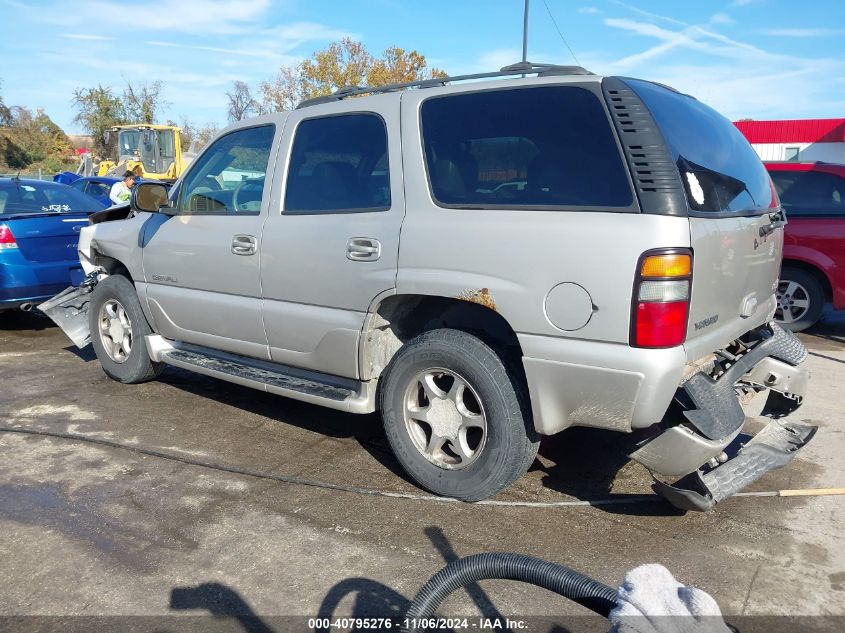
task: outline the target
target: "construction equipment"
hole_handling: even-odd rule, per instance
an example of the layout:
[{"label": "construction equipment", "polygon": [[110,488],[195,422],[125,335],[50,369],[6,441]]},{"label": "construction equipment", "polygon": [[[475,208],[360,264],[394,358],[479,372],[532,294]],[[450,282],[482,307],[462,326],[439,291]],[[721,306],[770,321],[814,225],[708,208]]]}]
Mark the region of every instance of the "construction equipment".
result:
[{"label": "construction equipment", "polygon": [[134,171],[140,178],[168,181],[175,181],[185,169],[190,161],[183,153],[178,126],[147,124],[132,124],[112,127],[104,133],[104,139],[107,145],[116,136],[116,160],[109,159],[101,160],[96,168],[96,175],[119,177],[126,171]]}]

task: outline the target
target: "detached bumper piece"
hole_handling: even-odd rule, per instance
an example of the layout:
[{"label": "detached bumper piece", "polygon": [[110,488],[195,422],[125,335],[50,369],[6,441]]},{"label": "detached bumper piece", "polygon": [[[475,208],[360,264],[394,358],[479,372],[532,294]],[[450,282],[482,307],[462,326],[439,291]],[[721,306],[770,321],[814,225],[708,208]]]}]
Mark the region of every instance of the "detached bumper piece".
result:
[{"label": "detached bumper piece", "polygon": [[59,326],[77,347],[81,349],[88,345],[91,341],[88,318],[88,310],[91,293],[97,282],[96,272],[88,275],[79,287],[69,287],[54,297],[38,305],[38,309],[45,314]]},{"label": "detached bumper piece", "polygon": [[[751,333],[756,340],[744,354],[734,357],[717,378],[702,372],[692,375],[677,392],[676,404],[681,414],[679,423],[665,429],[662,433],[644,443],[631,457],[644,465],[655,475],[681,479],[671,486],[655,477],[654,490],[677,507],[686,510],[706,511],[758,479],[771,470],[786,465],[814,435],[816,427],[783,419],[800,406],[808,384],[808,373],[799,366],[807,357],[807,349],[793,334],[773,323]],[[746,418],[737,396],[737,386],[770,391],[762,414],[774,420],[750,440],[741,434]],[[746,442],[738,451],[730,450],[742,441]]]},{"label": "detached bumper piece", "polygon": [[653,484],[654,490],[679,509],[694,511],[709,511],[717,503],[735,494],[758,479],[771,470],[784,466],[790,462],[800,448],[807,444],[815,434],[817,427],[794,422],[774,420],[742,447],[736,456],[704,474],[700,470],[692,473],[673,486],[656,479]]}]

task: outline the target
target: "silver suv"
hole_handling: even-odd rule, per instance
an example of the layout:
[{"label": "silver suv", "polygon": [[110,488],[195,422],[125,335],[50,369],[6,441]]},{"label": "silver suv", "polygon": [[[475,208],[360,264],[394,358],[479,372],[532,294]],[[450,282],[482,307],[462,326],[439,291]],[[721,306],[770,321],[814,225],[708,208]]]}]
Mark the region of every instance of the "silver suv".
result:
[{"label": "silver suv", "polygon": [[748,442],[740,399],[770,389],[765,413],[780,419],[798,407],[806,388],[805,349],[792,335],[772,324],[785,221],[770,179],[751,147],[729,121],[688,95],[645,81],[595,75],[577,67],[519,64],[494,73],[375,88],[349,89],[301,104],[298,109],[237,123],[221,132],[170,190],[150,182],[137,186],[131,206],[100,212],[82,232],[78,249],[88,281],[41,306],[82,346],[91,341],[106,374],[126,384],[151,380],[169,364],[280,395],[354,413],[381,412],[387,437],[398,460],[415,481],[432,492],[469,501],[484,499],[508,486],[530,468],[541,437],[580,425],[626,432],[648,428],[632,457],[655,473],[655,489],[681,508],[704,510],[791,458],[816,429],[777,419]]}]

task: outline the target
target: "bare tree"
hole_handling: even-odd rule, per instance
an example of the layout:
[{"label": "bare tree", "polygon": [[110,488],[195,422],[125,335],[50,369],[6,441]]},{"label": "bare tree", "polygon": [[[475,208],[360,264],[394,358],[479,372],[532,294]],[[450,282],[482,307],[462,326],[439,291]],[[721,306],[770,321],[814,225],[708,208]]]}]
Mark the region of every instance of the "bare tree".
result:
[{"label": "bare tree", "polygon": [[261,82],[259,86],[261,93],[261,101],[259,105],[259,110],[262,114],[271,112],[288,111],[295,109],[302,98],[302,80],[299,66],[290,67],[282,65],[277,75],[273,80]]},{"label": "bare tree", "polygon": [[[2,94],[0,94],[0,126],[7,126],[11,125],[12,119],[12,114],[11,110],[5,103],[3,99]],[[0,88],[2,88],[2,83],[0,80]]]},{"label": "bare tree", "polygon": [[163,81],[155,81],[134,86],[128,80],[123,95],[123,104],[127,118],[133,122],[151,124],[155,122],[156,114],[170,106],[162,97]]},{"label": "bare tree", "polygon": [[[179,125],[181,146],[184,152],[198,152],[218,133],[218,125],[212,121],[201,126],[193,123],[188,117],[183,116],[181,125]],[[178,125],[173,121],[168,121],[168,125]]]},{"label": "bare tree", "polygon": [[229,120],[233,122],[242,120],[258,112],[260,107],[257,101],[253,97],[249,87],[244,81],[233,81],[233,87],[231,91],[226,93],[229,100],[228,113]]}]

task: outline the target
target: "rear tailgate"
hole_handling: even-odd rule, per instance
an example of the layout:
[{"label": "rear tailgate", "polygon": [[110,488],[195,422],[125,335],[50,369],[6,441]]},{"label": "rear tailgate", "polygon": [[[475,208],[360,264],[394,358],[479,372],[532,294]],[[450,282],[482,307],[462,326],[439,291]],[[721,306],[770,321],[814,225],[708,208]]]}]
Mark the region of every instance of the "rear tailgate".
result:
[{"label": "rear tailgate", "polygon": [[695,99],[659,85],[635,80],[626,80],[643,101],[663,134],[684,186],[689,209],[690,243],[693,250],[693,282],[685,348],[690,362],[703,357],[770,319],[775,309],[775,294],[783,246],[783,227],[778,200],[767,172],[751,146],[731,122]]},{"label": "rear tailgate", "polygon": [[691,243],[694,251],[693,284],[686,347],[690,360],[696,360],[770,319],[776,306],[775,294],[783,246],[783,228],[775,225],[767,214],[762,216],[710,219],[690,218]]}]

